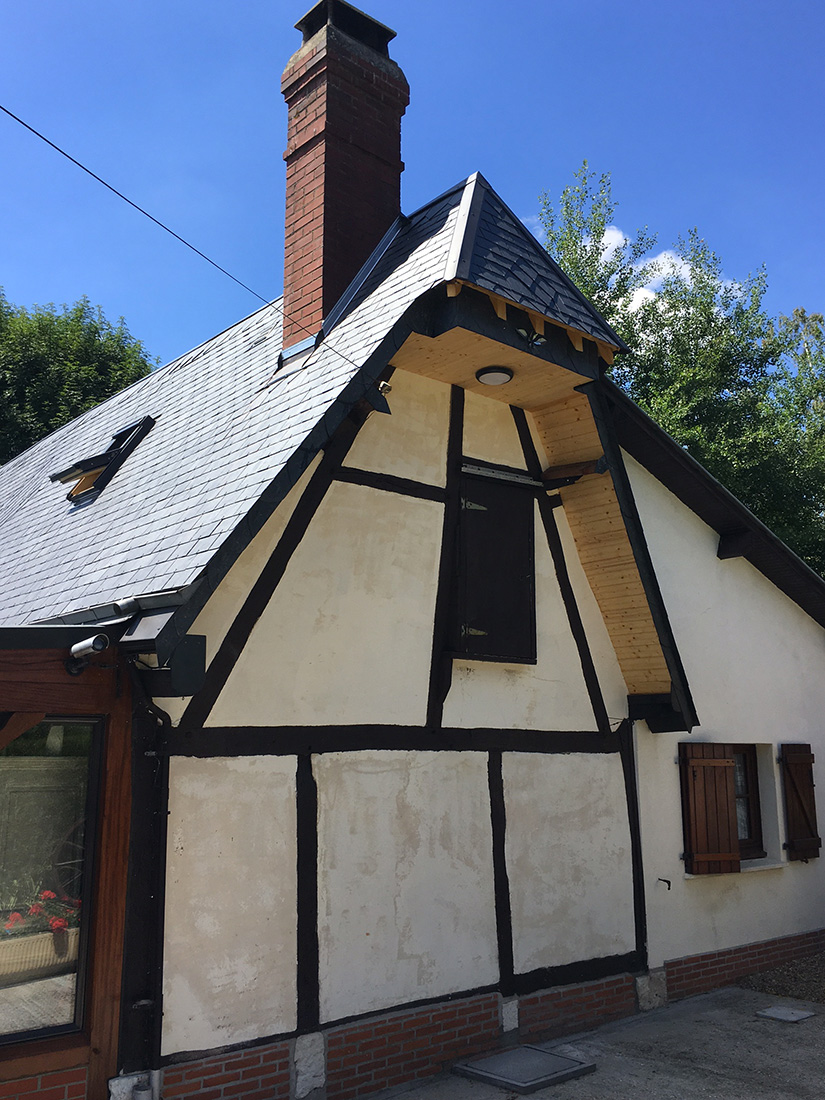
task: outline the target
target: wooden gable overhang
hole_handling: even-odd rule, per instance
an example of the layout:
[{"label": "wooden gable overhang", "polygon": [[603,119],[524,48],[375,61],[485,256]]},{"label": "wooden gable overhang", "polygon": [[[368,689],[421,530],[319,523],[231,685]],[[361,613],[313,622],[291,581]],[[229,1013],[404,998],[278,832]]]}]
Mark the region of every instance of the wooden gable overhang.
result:
[{"label": "wooden gable overhang", "polygon": [[[430,293],[426,321],[413,329],[390,360],[391,365],[517,406],[530,414],[552,470],[580,464],[593,469],[588,475],[560,478],[558,488],[584,571],[602,614],[627,686],[631,717],[646,719],[653,730],[688,730],[698,722],[685,673],[669,623],[611,421],[603,406],[604,371],[616,348],[464,281],[454,281]],[[485,386],[476,379],[476,370],[492,364],[509,367],[515,373],[511,382],[500,388]]]}]

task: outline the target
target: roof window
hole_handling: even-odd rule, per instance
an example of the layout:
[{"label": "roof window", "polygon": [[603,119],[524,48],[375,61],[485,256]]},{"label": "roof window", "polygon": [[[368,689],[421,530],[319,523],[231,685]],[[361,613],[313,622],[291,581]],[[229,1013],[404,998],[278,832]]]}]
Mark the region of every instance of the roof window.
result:
[{"label": "roof window", "polygon": [[50,481],[66,484],[75,482],[66,499],[73,503],[87,502],[96,498],[109,482],[123,463],[156,423],[149,415],[115,433],[108,448],[103,452],[77,461],[64,470],[50,475]]}]

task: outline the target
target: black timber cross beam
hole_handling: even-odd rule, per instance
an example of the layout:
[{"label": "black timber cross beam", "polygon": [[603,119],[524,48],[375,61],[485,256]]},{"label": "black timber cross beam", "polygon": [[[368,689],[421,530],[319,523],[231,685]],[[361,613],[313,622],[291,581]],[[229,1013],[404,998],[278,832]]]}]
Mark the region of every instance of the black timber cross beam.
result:
[{"label": "black timber cross beam", "polygon": [[628,713],[631,721],[644,720],[653,733],[661,733],[683,731],[689,728],[689,724],[671,694],[667,693],[640,694],[628,695]]}]

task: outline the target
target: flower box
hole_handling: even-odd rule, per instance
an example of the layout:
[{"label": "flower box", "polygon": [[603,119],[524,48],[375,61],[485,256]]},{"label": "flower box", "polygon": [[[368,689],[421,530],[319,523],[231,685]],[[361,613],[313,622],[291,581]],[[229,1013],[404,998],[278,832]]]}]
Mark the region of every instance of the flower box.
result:
[{"label": "flower box", "polygon": [[45,932],[4,938],[0,938],[0,987],[4,987],[71,972],[76,969],[79,937],[79,927],[55,932]]}]

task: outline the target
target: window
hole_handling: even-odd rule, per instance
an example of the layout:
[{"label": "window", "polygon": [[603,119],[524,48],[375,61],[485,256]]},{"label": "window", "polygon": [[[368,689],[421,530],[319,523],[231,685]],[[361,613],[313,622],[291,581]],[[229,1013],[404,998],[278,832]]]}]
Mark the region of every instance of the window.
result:
[{"label": "window", "polygon": [[17,737],[0,751],[0,1043],[81,1029],[85,1010],[85,964],[91,891],[90,887],[99,735],[97,723],[69,720],[43,722]]},{"label": "window", "polygon": [[766,854],[763,845],[761,816],[758,781],[756,747],[752,745],[734,745],[734,784],[738,842],[740,860],[764,858]]},{"label": "window", "polygon": [[741,860],[764,858],[758,780],[756,746],[701,743],[683,743],[679,745],[686,871],[695,875],[738,872]]},{"label": "window", "polygon": [[461,478],[461,506],[458,535],[458,565],[455,652],[469,658],[485,660],[534,663],[536,658],[535,588],[534,573],[534,490],[523,484],[464,473]]},{"label": "window", "polygon": [[[742,861],[766,856],[763,839],[756,745],[683,743],[679,745],[686,870],[693,875],[738,872]],[[807,861],[820,855],[821,843],[817,828],[813,772],[814,757],[809,744],[781,744],[779,748],[785,803],[786,840],[783,846],[790,860]]]},{"label": "window", "polygon": [[116,432],[106,451],[75,461],[66,469],[50,475],[51,482],[74,483],[66,498],[73,503],[82,503],[96,498],[109,482],[126,459],[155,424],[155,420],[148,416]]}]

